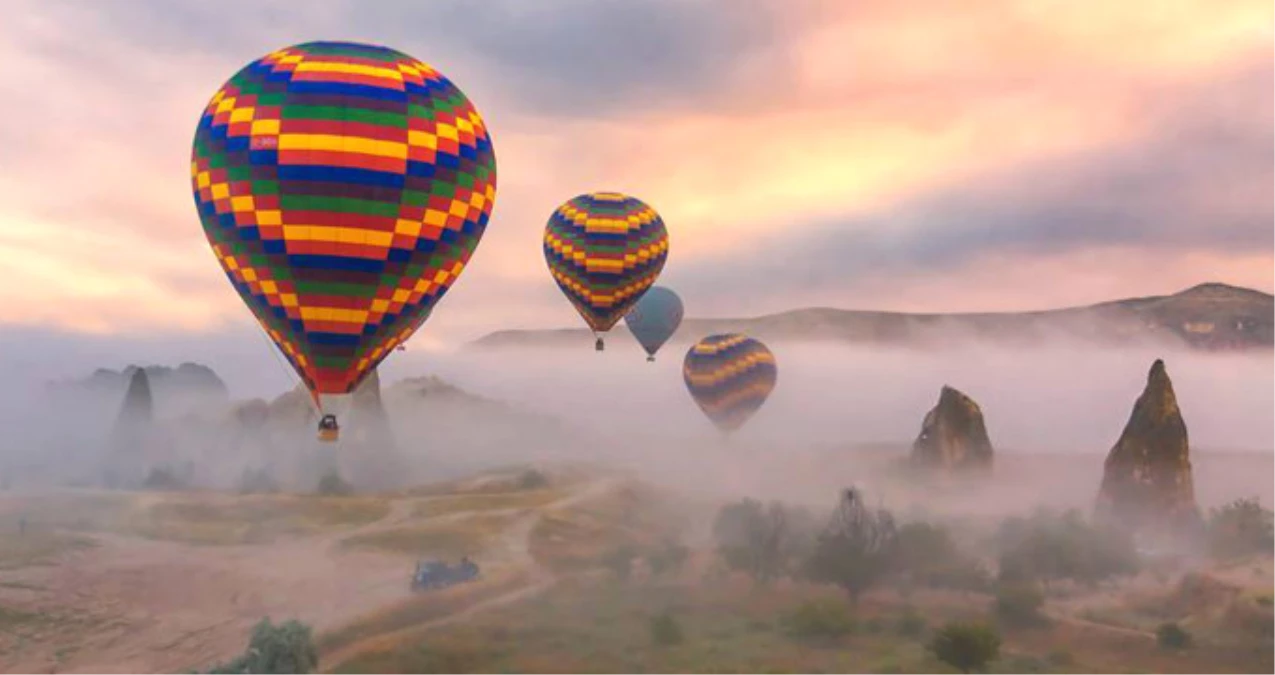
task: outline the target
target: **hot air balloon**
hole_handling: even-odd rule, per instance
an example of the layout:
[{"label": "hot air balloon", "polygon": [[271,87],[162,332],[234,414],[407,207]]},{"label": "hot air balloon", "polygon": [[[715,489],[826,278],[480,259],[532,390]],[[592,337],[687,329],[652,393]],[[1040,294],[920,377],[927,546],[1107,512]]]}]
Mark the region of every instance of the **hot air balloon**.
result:
[{"label": "hot air balloon", "polygon": [[683,371],[685,383],[696,403],[715,426],[724,433],[729,433],[739,428],[761,407],[775,386],[777,377],[776,359],[766,346],[757,340],[740,334],[721,334],[706,337],[690,348],[685,357]]},{"label": "hot air balloon", "polygon": [[640,200],[623,194],[601,192],[578,196],[561,205],[548,220],[544,235],[544,254],[553,278],[596,336],[595,348],[602,352],[604,344],[601,336],[623,317],[656,280],[666,261],[669,243],[664,223],[655,211]]},{"label": "hot air balloon", "polygon": [[453,83],[430,66],[387,47],[345,42],[313,42],[280,49],[245,66],[217,91],[202,114],[194,137],[191,171],[195,202],[207,239],[235,289],[307,387],[321,415],[320,438],[337,439],[336,410],[348,404],[348,395],[394,348],[408,339],[461,273],[486,229],[496,194],[496,165],[488,128],[472,104]]},{"label": "hot air balloon", "polygon": [[655,361],[654,355],[667,340],[675,333],[683,318],[683,304],[678,295],[670,289],[660,286],[653,286],[645,292],[625,318],[627,327],[648,354],[647,361]]}]

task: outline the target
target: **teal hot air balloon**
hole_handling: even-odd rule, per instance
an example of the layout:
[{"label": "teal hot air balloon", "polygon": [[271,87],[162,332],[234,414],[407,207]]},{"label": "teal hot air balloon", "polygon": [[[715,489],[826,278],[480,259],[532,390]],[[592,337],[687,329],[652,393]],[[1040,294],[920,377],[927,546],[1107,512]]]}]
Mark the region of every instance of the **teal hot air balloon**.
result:
[{"label": "teal hot air balloon", "polygon": [[648,354],[647,361],[654,361],[655,354],[668,339],[675,333],[683,318],[684,309],[681,299],[674,291],[662,286],[652,286],[642,296],[625,318],[627,327]]},{"label": "teal hot air balloon", "polygon": [[718,429],[727,434],[738,429],[760,408],[774,388],[777,380],[777,364],[774,356],[764,344],[753,338],[738,334],[721,334],[706,337],[690,348],[685,357],[683,372],[685,383],[692,397],[704,413]]}]

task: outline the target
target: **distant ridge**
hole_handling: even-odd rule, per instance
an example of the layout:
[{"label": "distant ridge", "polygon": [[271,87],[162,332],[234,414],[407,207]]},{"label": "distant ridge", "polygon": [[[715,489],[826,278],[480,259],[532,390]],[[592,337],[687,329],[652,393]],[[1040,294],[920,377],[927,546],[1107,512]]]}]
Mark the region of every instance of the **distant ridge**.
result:
[{"label": "distant ridge", "polygon": [[[1153,343],[1219,351],[1269,349],[1275,346],[1275,296],[1256,290],[1219,283],[1203,283],[1171,295],[1121,299],[1087,306],[1023,312],[928,314],[821,308],[804,308],[752,318],[686,319],[670,343],[685,344],[711,333],[742,332],[765,340],[936,347],[955,341],[1026,344],[1051,339],[1073,339],[1109,345]],[[592,343],[591,333],[582,329],[554,329],[550,330],[509,330],[494,332],[468,344],[468,348],[551,347]],[[608,341],[631,341],[631,337],[621,324],[609,333]]]}]

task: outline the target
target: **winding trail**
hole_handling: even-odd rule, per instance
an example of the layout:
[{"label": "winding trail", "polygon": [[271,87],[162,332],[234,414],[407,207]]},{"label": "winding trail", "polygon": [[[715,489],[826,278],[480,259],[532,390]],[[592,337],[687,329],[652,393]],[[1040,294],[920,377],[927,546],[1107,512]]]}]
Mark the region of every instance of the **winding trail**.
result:
[{"label": "winding trail", "polygon": [[[320,655],[320,671],[327,672],[361,654],[385,648],[402,642],[420,638],[431,630],[465,619],[481,612],[527,599],[552,588],[557,582],[556,576],[549,570],[538,564],[530,552],[531,533],[542,517],[543,512],[570,507],[601,496],[614,487],[615,479],[599,479],[586,484],[583,488],[563,498],[532,509],[503,509],[498,512],[522,512],[531,511],[506,530],[499,543],[488,552],[499,552],[507,556],[503,561],[532,573],[531,578],[523,585],[499,595],[481,600],[447,615],[388,632],[370,636]],[[481,511],[484,515],[498,511]]]},{"label": "winding trail", "polygon": [[[615,480],[603,478],[576,485],[570,494],[543,506],[506,509],[475,509],[425,517],[415,509],[429,497],[392,496],[387,513],[375,521],[354,527],[258,544],[200,545],[107,533],[89,534],[98,546],[64,555],[55,565],[6,570],[0,598],[4,605],[43,617],[20,637],[0,635],[0,672],[178,672],[207,666],[242,652],[250,628],[264,617],[280,620],[295,618],[313,626],[317,634],[336,629],[352,620],[411,597],[407,582],[412,557],[395,553],[342,546],[344,539],[415,525],[462,521],[476,516],[507,515],[516,517],[484,554],[484,567],[506,567],[531,574],[527,583],[495,597],[479,599],[447,616],[411,627],[408,631],[425,630],[531,596],[552,586],[554,579],[533,561],[528,540],[543,511],[566,507],[608,492]],[[362,648],[362,641],[324,658],[324,663]]]}]

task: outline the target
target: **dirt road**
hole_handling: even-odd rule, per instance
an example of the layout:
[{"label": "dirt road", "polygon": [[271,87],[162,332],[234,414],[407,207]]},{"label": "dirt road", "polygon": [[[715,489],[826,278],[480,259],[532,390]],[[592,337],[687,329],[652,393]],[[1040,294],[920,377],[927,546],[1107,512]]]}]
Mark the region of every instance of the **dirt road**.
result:
[{"label": "dirt road", "polygon": [[[0,609],[23,616],[22,631],[0,636],[0,670],[11,672],[177,672],[206,666],[241,653],[251,627],[266,615],[278,621],[296,617],[322,632],[339,626],[353,618],[409,596],[407,580],[413,563],[409,556],[340,546],[343,539],[398,527],[407,522],[426,523],[431,519],[416,515],[419,498],[392,498],[386,516],[361,527],[255,545],[202,546],[115,535],[93,535],[98,547],[67,553],[53,564],[5,571],[0,579]],[[484,563],[535,569],[526,541],[539,516],[535,509],[509,509],[510,513],[523,512],[484,555]],[[518,599],[548,587],[553,580],[537,573],[526,586],[466,608],[464,615]],[[568,496],[541,509],[566,506],[605,492],[611,486],[607,480],[585,483]],[[453,520],[497,511],[477,510],[438,517]],[[0,628],[6,618],[0,611]]]}]

